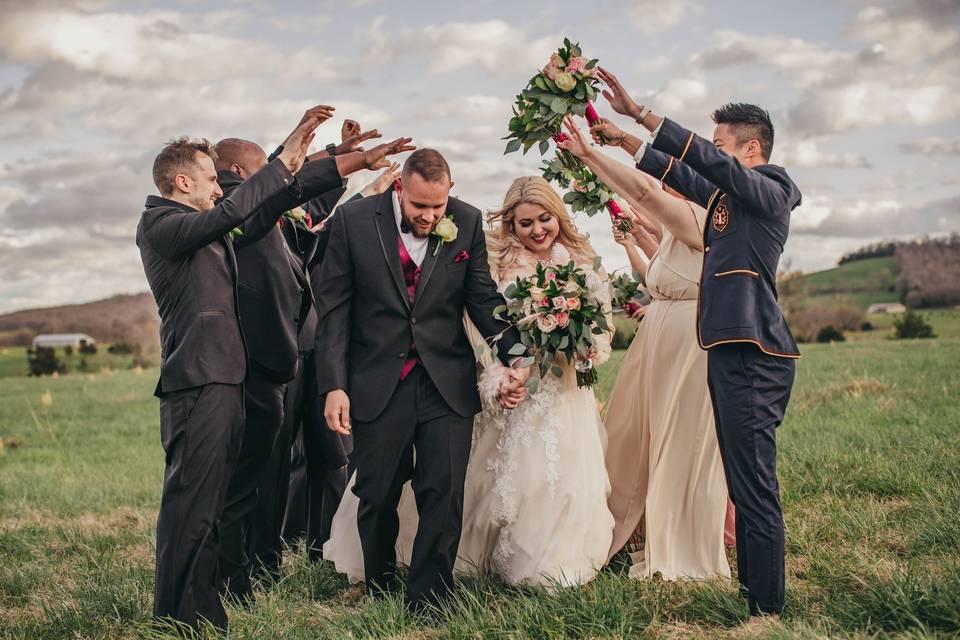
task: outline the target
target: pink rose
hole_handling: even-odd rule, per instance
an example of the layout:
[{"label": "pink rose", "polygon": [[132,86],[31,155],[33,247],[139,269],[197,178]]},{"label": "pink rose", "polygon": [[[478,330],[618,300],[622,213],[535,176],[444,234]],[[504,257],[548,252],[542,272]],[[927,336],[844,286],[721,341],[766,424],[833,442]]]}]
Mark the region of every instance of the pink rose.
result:
[{"label": "pink rose", "polygon": [[555,81],[559,73],[561,72],[563,63],[562,59],[557,52],[553,53],[549,62],[543,69],[542,73],[551,80]]},{"label": "pink rose", "polygon": [[581,307],[581,302],[579,298],[575,298],[571,297],[566,299],[566,305],[568,310],[579,310]]},{"label": "pink rose", "polygon": [[552,299],[552,303],[554,308],[559,309],[567,309],[567,301],[565,297],[561,296],[557,296]]},{"label": "pink rose", "polygon": [[585,73],[586,69],[586,60],[582,57],[573,57],[570,61],[566,67],[565,71],[571,74],[579,72],[580,73]]},{"label": "pink rose", "polygon": [[538,328],[544,333],[551,333],[557,326],[557,321],[553,315],[548,314],[538,317],[537,322]]},{"label": "pink rose", "polygon": [[585,193],[588,191],[587,187],[578,181],[572,181],[572,188],[576,191],[583,193]]},{"label": "pink rose", "polygon": [[552,271],[547,271],[545,274],[545,281],[547,282],[551,282],[556,280],[557,278],[556,273]]},{"label": "pink rose", "polygon": [[554,318],[558,327],[562,328],[566,328],[569,324],[569,316],[568,312],[564,311],[560,311],[553,314],[553,318]]}]

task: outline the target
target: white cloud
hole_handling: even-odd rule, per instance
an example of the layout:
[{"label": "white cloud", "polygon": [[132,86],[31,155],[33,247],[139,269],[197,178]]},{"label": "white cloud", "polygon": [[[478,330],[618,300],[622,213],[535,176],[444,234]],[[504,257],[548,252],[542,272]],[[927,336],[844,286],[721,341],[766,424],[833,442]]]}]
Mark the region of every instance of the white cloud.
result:
[{"label": "white cloud", "polygon": [[698,3],[687,0],[674,0],[670,1],[656,0],[635,0],[631,2],[627,13],[628,18],[635,28],[646,36],[652,36],[677,26],[684,22],[692,19],[702,12],[702,8]]},{"label": "white cloud", "polygon": [[511,115],[511,103],[502,97],[485,95],[466,95],[453,97],[439,97],[429,103],[420,116],[428,118],[455,118],[463,122],[482,122],[497,121],[508,122]]},{"label": "white cloud", "polygon": [[413,54],[428,55],[430,73],[439,74],[473,68],[482,68],[493,74],[514,74],[519,69],[529,69],[530,74],[545,65],[551,52],[563,38],[559,36],[532,38],[526,30],[513,26],[501,20],[431,24],[416,28],[406,28],[394,33],[385,33],[382,29],[385,20],[382,16],[372,24],[368,34],[370,45],[368,60],[384,62]]},{"label": "white cloud", "polygon": [[915,153],[927,155],[960,155],[960,137],[939,137],[933,136],[907,142],[900,145],[901,150],[910,153]]},{"label": "white cloud", "polygon": [[797,86],[809,86],[824,81],[837,65],[844,64],[854,58],[853,54],[834,50],[823,44],[808,41],[802,38],[777,35],[763,35],[749,34],[731,30],[718,30],[710,39],[715,43],[711,48],[692,56],[691,62],[708,70],[720,69],[729,67],[761,64],[773,67],[782,72],[786,80]]},{"label": "white cloud", "polygon": [[778,164],[791,167],[820,168],[870,168],[871,165],[864,155],[851,152],[835,153],[821,150],[816,142],[809,140],[805,140],[793,144],[789,143],[784,144],[778,143],[776,150]]}]

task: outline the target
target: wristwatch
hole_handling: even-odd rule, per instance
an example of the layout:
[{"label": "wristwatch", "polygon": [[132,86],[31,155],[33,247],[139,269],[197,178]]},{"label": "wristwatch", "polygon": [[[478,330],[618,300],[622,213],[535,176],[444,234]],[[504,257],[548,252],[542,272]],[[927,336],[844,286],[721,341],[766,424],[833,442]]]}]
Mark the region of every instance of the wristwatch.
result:
[{"label": "wristwatch", "polygon": [[330,144],[326,145],[325,149],[328,153],[330,157],[334,157],[336,154],[336,145],[333,143],[328,143]]}]

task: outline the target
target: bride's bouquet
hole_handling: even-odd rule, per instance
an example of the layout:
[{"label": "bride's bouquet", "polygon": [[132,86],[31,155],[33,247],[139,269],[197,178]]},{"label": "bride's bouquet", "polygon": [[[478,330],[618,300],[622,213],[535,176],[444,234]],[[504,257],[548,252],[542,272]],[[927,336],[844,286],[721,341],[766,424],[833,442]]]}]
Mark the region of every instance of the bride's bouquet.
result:
[{"label": "bride's bouquet", "polygon": [[[594,270],[584,269],[571,261],[563,266],[537,266],[535,273],[525,278],[518,278],[505,289],[506,305],[499,306],[495,313],[507,315],[507,320],[518,327],[521,337],[521,343],[513,347],[509,353],[514,356],[526,356],[539,367],[540,379],[550,373],[558,377],[564,374],[563,362],[572,362],[576,373],[578,387],[591,386],[597,382],[598,344],[596,337],[609,331],[605,313],[610,304],[610,289],[596,272],[600,265],[595,265]],[[538,385],[538,379],[532,376],[531,381]]]}]

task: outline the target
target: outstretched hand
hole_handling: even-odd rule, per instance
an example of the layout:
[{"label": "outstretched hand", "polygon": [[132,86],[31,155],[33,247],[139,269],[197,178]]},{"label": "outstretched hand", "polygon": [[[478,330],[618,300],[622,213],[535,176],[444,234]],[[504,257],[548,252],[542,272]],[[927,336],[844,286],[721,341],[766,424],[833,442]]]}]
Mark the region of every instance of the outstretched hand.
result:
[{"label": "outstretched hand", "polygon": [[386,157],[388,156],[415,150],[415,146],[409,144],[413,138],[405,137],[401,137],[389,142],[378,145],[369,150],[363,152],[364,165],[366,169],[375,170],[386,168],[390,166],[390,162]]},{"label": "outstretched hand", "polygon": [[323,122],[329,119],[332,115],[334,108],[326,105],[319,105],[306,111],[296,129],[283,141],[283,149],[278,156],[291,174],[296,174],[303,165],[309,146],[314,138],[316,128]]},{"label": "outstretched hand", "polygon": [[359,132],[346,138],[341,144],[335,147],[335,154],[340,155],[357,151],[364,151],[362,144],[364,141],[382,137],[377,129],[364,132]]},{"label": "outstretched hand", "polygon": [[341,129],[341,138],[342,142],[346,142],[350,138],[360,134],[361,132],[361,126],[357,121],[350,119],[344,119]]},{"label": "outstretched hand", "polygon": [[579,158],[585,158],[592,152],[592,148],[584,135],[579,129],[573,120],[569,115],[564,118],[564,125],[570,135],[562,141],[558,143],[558,147],[567,151]]},{"label": "outstretched hand", "polygon": [[401,169],[400,164],[396,162],[391,162],[389,167],[383,170],[380,175],[361,190],[361,195],[365,197],[382,193],[399,178]]},{"label": "outstretched hand", "polygon": [[615,75],[604,68],[600,67],[598,70],[599,77],[609,88],[601,92],[615,112],[636,119],[640,113],[640,107],[631,97]]},{"label": "outstretched hand", "polygon": [[[606,118],[600,118],[596,123],[590,126],[589,130],[594,143],[617,147],[621,146],[626,136],[625,132]],[[602,134],[603,140],[600,139]]]}]

